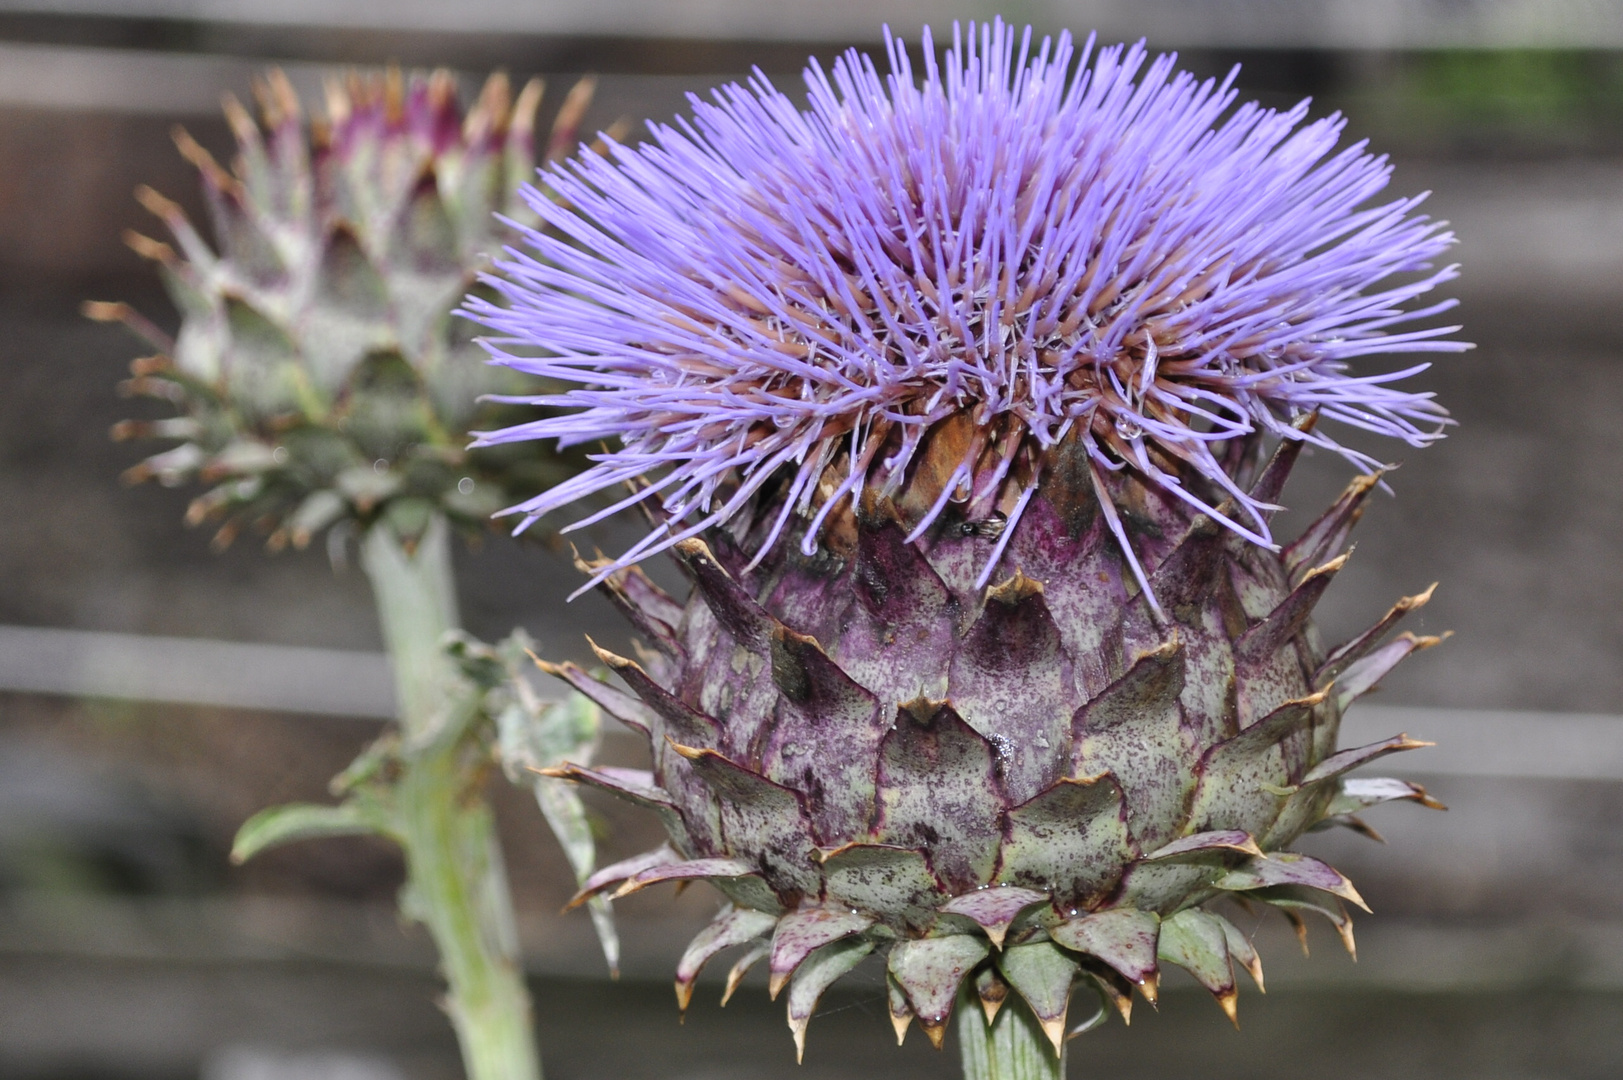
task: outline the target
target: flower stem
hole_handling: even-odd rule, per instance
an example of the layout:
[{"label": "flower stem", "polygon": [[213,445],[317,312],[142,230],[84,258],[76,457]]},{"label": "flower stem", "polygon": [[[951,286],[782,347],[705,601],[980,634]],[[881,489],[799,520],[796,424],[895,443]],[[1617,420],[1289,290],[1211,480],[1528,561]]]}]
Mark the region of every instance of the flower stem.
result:
[{"label": "flower stem", "polygon": [[990,1025],[986,1023],[980,1000],[967,983],[957,1003],[957,1032],[960,1043],[965,1080],[1064,1080],[1066,1063],[1064,1055],[1056,1055],[1052,1044],[1025,1003],[1011,993]]},{"label": "flower stem", "polygon": [[449,990],[445,1005],[457,1033],[468,1080],[541,1080],[529,997],[522,977],[510,895],[491,810],[481,788],[489,757],[464,735],[471,703],[456,700],[456,672],[442,647],[442,637],[458,623],[447,523],[437,517],[413,546],[404,545],[385,522],[372,526],[362,544],[362,560],[372,586],[396,681],[402,769],[394,787],[396,835],[406,854],[409,881],[402,902],[406,914],[424,923],[435,942]]}]

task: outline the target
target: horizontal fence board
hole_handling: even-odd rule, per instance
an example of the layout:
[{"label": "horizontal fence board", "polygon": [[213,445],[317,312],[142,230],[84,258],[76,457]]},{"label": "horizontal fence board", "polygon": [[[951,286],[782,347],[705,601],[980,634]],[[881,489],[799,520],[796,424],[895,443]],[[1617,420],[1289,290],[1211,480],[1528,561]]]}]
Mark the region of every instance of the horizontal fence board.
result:
[{"label": "horizontal fence board", "polygon": [[[273,5],[254,0],[0,0],[0,12],[178,20],[209,23],[545,35],[609,35],[775,41],[868,40],[887,22],[911,38],[926,20],[942,30],[955,19],[985,18],[999,9],[978,0],[821,0],[817,3],[786,4],[772,0],[549,0],[467,0],[451,5],[438,0],[281,0]],[[1554,46],[1615,47],[1623,43],[1623,6],[1604,0],[1501,0],[1477,3],[1451,3],[1435,0],[1222,0],[1048,0],[1017,6],[1018,15],[1044,29],[1096,30],[1105,38],[1147,37],[1159,43],[1184,46],[1453,47]]]},{"label": "horizontal fence board", "polygon": [[[23,958],[83,959],[128,965],[265,968],[319,964],[342,968],[429,973],[436,967],[432,949],[420,935],[402,935],[397,913],[386,907],[298,898],[120,899],[22,896],[0,904],[0,965]],[[1471,923],[1374,916],[1358,920],[1358,963],[1345,956],[1327,924],[1312,925],[1313,956],[1304,958],[1284,920],[1270,916],[1248,925],[1266,962],[1269,986],[1434,993],[1555,987],[1623,991],[1623,922],[1566,917]],[[602,980],[609,975],[584,915],[526,915],[520,925],[525,968],[533,976]],[[621,919],[624,979],[661,983],[669,978],[686,945],[706,920],[644,915]],[[721,981],[726,965],[717,963],[701,980],[711,986]],[[1182,977],[1168,980],[1169,988],[1197,989]],[[763,985],[765,975],[757,970],[749,985]]]},{"label": "horizontal fence board", "polygon": [[[1392,192],[1436,191],[1423,209],[1450,222],[1461,241],[1448,257],[1467,267],[1456,292],[1514,296],[1518,305],[1555,302],[1571,318],[1570,306],[1588,304],[1609,310],[1623,285],[1623,168],[1614,157],[1575,161],[1426,161],[1409,154],[1400,168]],[[80,125],[108,118],[137,126],[143,118],[199,121],[218,117],[223,94],[248,100],[253,79],[265,70],[269,61],[233,56],[0,42],[0,110],[56,112],[64,139]],[[601,76],[585,130],[588,134],[621,119],[665,121],[687,109],[686,95],[735,79],[739,73],[615,74]],[[69,264],[85,271],[125,264],[114,221],[84,233],[85,209],[75,206],[70,220],[49,228],[0,230],[9,243],[2,259],[20,266]],[[123,210],[136,178],[119,171],[60,177],[55,170],[87,167],[67,158],[51,172],[53,184],[97,184],[94,202]],[[322,79],[342,69],[342,65],[279,62],[305,100],[318,113]],[[460,72],[465,98],[472,99],[483,73]],[[561,100],[568,77],[553,78],[547,108]],[[52,215],[45,191],[22,189]],[[72,237],[93,236],[75,262]],[[1473,333],[1480,336],[1484,310],[1473,311]],[[791,75],[778,83],[793,93],[799,82]],[[27,148],[21,142],[0,147],[19,153]]]},{"label": "horizontal fence board", "polygon": [[[285,73],[308,106],[319,109],[324,79],[356,65],[136,49],[88,47],[0,41],[0,108],[31,108],[164,117],[214,117],[220,114],[222,97],[228,93],[251,102],[253,81],[274,65]],[[686,106],[686,93],[740,77],[736,75],[620,74],[602,77],[592,114],[616,119],[631,112],[638,119],[669,116]],[[457,72],[466,99],[471,100],[487,72]],[[568,82],[549,87],[550,105],[559,102]]]},{"label": "horizontal fence board", "polygon": [[178,703],[365,718],[387,719],[393,715],[393,689],[387,657],[380,653],[0,625],[0,689],[67,696]]},{"label": "horizontal fence board", "polygon": [[[189,704],[383,720],[393,716],[393,692],[387,656],[368,652],[0,625],[0,691]],[[1623,718],[1599,715],[1359,704],[1349,713],[1342,736],[1343,745],[1358,745],[1401,732],[1439,744],[1406,755],[1402,771],[1432,775],[1623,781]],[[542,693],[557,691],[560,685],[548,679]]]}]

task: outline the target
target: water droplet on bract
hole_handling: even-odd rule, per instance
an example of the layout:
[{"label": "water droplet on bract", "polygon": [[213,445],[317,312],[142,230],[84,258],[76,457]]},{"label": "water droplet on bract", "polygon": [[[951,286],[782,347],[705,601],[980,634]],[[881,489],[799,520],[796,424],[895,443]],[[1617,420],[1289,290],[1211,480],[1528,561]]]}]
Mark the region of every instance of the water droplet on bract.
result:
[{"label": "water droplet on bract", "polygon": [[289,453],[285,446],[276,446],[272,452],[272,458],[275,463],[279,465],[284,464],[288,461]]},{"label": "water droplet on bract", "polygon": [[388,472],[388,462],[384,459],[380,458],[374,461],[373,465],[374,473],[381,474]]},{"label": "water droplet on bract", "polygon": [[458,492],[463,495],[470,495],[474,491],[475,483],[470,477],[464,477],[459,480],[457,487]]}]

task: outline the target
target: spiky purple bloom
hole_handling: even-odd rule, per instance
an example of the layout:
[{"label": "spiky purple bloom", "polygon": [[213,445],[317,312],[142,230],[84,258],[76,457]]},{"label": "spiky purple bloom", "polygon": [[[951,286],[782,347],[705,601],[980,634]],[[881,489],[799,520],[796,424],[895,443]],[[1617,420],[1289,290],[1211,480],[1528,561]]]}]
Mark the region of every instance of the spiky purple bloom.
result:
[{"label": "spiky purple bloom", "polygon": [[[955,33],[941,64],[926,30],[922,83],[902,43],[886,33],[889,77],[856,52],[807,70],[808,110],[774,88],[764,74],[692,100],[693,118],[651,127],[652,142],[552,166],[528,201],[552,234],[530,231],[494,281],[512,306],[470,301],[468,311],[500,334],[487,344],[499,362],[574,387],[528,400],[564,413],[483,436],[483,444],[546,438],[563,445],[610,443],[591,469],[513,508],[528,523],[573,501],[630,482],[644,485],[612,509],[656,496],[668,522],[598,573],[599,577],[736,517],[774,477],[782,484],[759,560],[795,514],[812,519],[801,540],[810,555],[826,517],[842,499],[899,488],[932,427],[955,414],[971,415],[977,432],[908,536],[921,537],[952,502],[1002,517],[1007,538],[1038,484],[1047,451],[1070,435],[1084,443],[1101,497],[1109,474],[1127,468],[1258,544],[1274,548],[1265,506],[1239,488],[1221,454],[1249,432],[1310,441],[1366,466],[1372,459],[1292,420],[1307,412],[1419,446],[1438,437],[1447,415],[1430,395],[1394,385],[1427,365],[1354,376],[1348,363],[1369,354],[1459,351],[1448,328],[1411,328],[1453,302],[1404,308],[1456,272],[1431,264],[1454,240],[1441,224],[1413,212],[1424,196],[1367,205],[1387,185],[1391,166],[1358,143],[1338,151],[1339,115],[1305,123],[1307,102],[1283,113],[1235,102],[1234,77],[1202,82],[1140,46],[1076,49],[995,22]],[[1100,502],[1141,586],[1145,580],[1109,497]],[[984,584],[1003,552],[999,544],[979,576]]]}]

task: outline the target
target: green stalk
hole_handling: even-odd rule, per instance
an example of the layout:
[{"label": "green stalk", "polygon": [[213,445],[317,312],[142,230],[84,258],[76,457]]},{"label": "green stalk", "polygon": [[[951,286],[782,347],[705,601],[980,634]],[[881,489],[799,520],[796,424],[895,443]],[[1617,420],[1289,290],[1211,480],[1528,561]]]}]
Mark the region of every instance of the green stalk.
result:
[{"label": "green stalk", "polygon": [[992,1025],[986,1023],[980,1000],[967,983],[957,1003],[957,1031],[960,1043],[965,1080],[1065,1080],[1065,1055],[1056,1055],[1052,1044],[1025,1003],[1012,992],[999,1010]]},{"label": "green stalk", "polygon": [[408,882],[403,904],[407,914],[425,924],[435,942],[449,990],[445,1004],[459,1039],[468,1080],[542,1080],[529,997],[522,977],[511,900],[491,810],[481,788],[488,761],[462,736],[473,702],[456,699],[456,674],[441,645],[444,634],[458,626],[449,527],[438,517],[409,552],[386,522],[372,526],[362,544],[362,561],[372,585],[385,640],[395,674],[401,742],[402,773],[395,784],[395,828],[408,862]]}]

